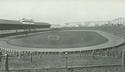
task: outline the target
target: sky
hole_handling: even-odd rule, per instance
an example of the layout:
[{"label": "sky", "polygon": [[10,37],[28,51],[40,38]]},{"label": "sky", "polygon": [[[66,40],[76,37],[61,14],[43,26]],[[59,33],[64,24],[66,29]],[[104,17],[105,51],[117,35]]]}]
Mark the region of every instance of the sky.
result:
[{"label": "sky", "polygon": [[34,21],[47,22],[53,24],[61,24],[69,22],[80,22],[94,20],[110,20],[117,17],[124,17],[125,15],[125,1],[123,0],[0,0],[0,19],[4,19],[19,20],[21,18],[30,18],[36,20]]}]

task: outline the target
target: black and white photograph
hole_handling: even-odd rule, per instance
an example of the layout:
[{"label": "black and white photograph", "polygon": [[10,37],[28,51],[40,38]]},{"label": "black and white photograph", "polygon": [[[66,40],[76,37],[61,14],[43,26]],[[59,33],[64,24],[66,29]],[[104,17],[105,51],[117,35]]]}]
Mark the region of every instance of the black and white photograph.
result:
[{"label": "black and white photograph", "polygon": [[0,72],[125,72],[125,0],[0,0]]}]

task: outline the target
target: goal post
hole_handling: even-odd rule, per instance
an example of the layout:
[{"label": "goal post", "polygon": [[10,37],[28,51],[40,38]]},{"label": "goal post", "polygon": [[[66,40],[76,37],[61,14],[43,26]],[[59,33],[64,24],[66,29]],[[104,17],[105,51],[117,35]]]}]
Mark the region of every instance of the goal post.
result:
[{"label": "goal post", "polygon": [[58,35],[48,35],[48,40],[59,40],[60,38],[60,36]]}]

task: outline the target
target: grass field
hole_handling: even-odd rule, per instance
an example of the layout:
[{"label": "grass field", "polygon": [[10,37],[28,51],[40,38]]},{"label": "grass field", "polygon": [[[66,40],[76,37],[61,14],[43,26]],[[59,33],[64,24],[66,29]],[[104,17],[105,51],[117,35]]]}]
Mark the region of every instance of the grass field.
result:
[{"label": "grass field", "polygon": [[54,31],[46,32],[42,33],[32,34],[28,36],[18,36],[7,42],[9,42],[9,44],[10,44],[18,46],[38,48],[72,48],[81,47],[92,46],[100,44],[102,44],[108,41],[108,39],[107,39],[98,33],[93,31],[65,31],[61,30],[63,31],[58,31],[54,32],[56,31],[52,32]]}]

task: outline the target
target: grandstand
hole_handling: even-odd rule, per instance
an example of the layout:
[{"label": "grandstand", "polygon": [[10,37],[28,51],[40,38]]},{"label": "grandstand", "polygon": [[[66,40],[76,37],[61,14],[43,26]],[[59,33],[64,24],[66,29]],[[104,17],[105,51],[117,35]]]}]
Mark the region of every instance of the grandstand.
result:
[{"label": "grandstand", "polygon": [[0,19],[0,30],[9,30],[22,29],[27,29],[31,28],[29,29],[40,28],[49,28],[51,25],[47,23],[37,22],[33,22],[34,24],[29,23],[29,21],[26,25],[25,23],[27,22],[24,23],[20,21],[14,20],[8,20]]}]

